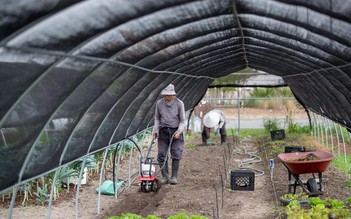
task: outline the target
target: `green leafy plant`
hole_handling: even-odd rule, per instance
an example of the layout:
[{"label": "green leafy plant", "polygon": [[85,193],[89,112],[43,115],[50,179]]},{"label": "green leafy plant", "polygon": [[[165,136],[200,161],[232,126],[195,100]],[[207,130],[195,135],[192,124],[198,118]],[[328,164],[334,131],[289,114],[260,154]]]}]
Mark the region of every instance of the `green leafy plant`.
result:
[{"label": "green leafy plant", "polygon": [[299,128],[299,124],[293,121],[290,121],[286,124],[288,124],[287,129],[288,132],[291,133],[297,133]]},{"label": "green leafy plant", "polygon": [[325,205],[326,203],[326,201],[324,200],[322,200],[318,197],[310,197],[308,201],[309,205],[313,206],[317,206],[317,205],[321,204]]},{"label": "green leafy plant", "polygon": [[307,194],[303,193],[297,194],[288,193],[283,195],[280,198],[283,200],[291,201],[294,200],[301,201],[308,200],[309,198]]},{"label": "green leafy plant", "polygon": [[274,118],[265,118],[267,119],[263,119],[263,123],[265,131],[268,133],[271,131],[276,130],[282,129],[281,128],[281,127],[278,119]]},{"label": "green leafy plant", "polygon": [[47,185],[46,183],[43,187],[44,188],[38,187],[37,188],[37,192],[36,192],[33,194],[37,197],[37,201],[41,203],[42,205],[49,200],[50,196],[49,197]]},{"label": "green leafy plant", "polygon": [[32,191],[32,184],[34,183],[30,182],[28,182],[20,186],[20,190],[24,193],[24,197],[22,203],[22,205],[26,205],[24,204],[29,200],[29,196],[32,196],[31,189]]},{"label": "green leafy plant", "polygon": [[[240,129],[239,137],[241,138],[248,137],[261,137],[265,135],[264,131],[261,129]],[[229,133],[235,133],[235,131],[231,129],[229,129]]]},{"label": "green leafy plant", "polygon": [[[91,156],[87,156],[85,162],[84,167],[91,168],[95,168],[97,164],[95,159],[93,155],[89,155]],[[74,162],[73,163],[69,165],[69,168],[76,170],[78,173],[81,170],[84,158],[80,158],[78,161]]]},{"label": "green leafy plant", "polygon": [[147,217],[143,217],[139,215],[131,213],[125,213],[127,214],[123,214],[120,216],[115,216],[107,218],[109,219],[162,219],[162,218],[152,215],[148,215]]},{"label": "green leafy plant", "polygon": [[287,219],[297,219],[301,218],[306,219],[312,219],[316,218],[321,219],[326,218],[324,219],[333,218],[350,218],[351,216],[350,208],[346,207],[345,203],[342,201],[337,199],[333,199],[327,198],[323,200],[318,197],[309,197],[308,201],[310,208],[301,207],[300,202],[296,200],[291,201],[284,209],[284,213]]},{"label": "green leafy plant", "polygon": [[[139,215],[131,213],[126,213],[119,216],[114,216],[106,218],[107,219],[163,219],[159,217],[154,215],[148,215],[147,217],[143,217]],[[167,219],[208,219],[207,217],[198,215],[193,215],[187,216],[189,215],[182,213],[178,213],[180,214],[174,215],[167,217]]]},{"label": "green leafy plant", "polygon": [[48,174],[48,178],[51,183],[51,186],[54,188],[53,195],[54,200],[56,200],[58,196],[59,198],[59,194],[61,191],[61,183],[65,181],[66,183],[67,181],[67,188],[69,192],[69,181],[71,177],[75,177],[79,175],[79,174],[78,170],[75,170],[66,166],[58,170],[57,171],[56,179],[54,182],[54,178],[56,171],[54,171]]},{"label": "green leafy plant", "polygon": [[190,149],[194,149],[196,146],[196,144],[192,143],[188,144],[187,143],[187,148]]}]

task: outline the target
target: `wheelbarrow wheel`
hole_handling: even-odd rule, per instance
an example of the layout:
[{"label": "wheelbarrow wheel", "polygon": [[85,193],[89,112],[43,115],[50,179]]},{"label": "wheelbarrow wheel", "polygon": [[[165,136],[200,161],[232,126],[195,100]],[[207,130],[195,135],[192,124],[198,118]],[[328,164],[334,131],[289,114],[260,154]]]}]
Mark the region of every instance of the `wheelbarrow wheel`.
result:
[{"label": "wheelbarrow wheel", "polygon": [[317,193],[318,191],[317,183],[315,179],[313,178],[309,178],[307,182],[307,187],[309,191],[313,194]]}]

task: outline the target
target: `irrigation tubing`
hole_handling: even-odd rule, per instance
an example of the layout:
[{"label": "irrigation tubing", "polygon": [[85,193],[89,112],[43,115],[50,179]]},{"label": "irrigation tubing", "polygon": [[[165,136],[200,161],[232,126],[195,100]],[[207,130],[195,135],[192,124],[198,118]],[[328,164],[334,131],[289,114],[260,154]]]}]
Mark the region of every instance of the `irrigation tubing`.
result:
[{"label": "irrigation tubing", "polygon": [[[242,169],[246,169],[251,170],[255,172],[255,176],[262,176],[264,173],[264,171],[259,170],[250,168],[246,168],[245,165],[253,163],[260,162],[262,159],[254,153],[258,152],[256,151],[249,151],[249,147],[250,148],[247,143],[243,142],[245,141],[249,141],[251,139],[244,139],[239,142],[243,145],[242,147],[244,151],[244,153],[239,152],[241,151],[235,150],[234,151],[240,155],[247,154],[251,157],[250,158],[242,161],[240,163],[238,166],[238,168]],[[271,177],[270,178],[274,192],[276,203],[278,207],[279,202],[278,200],[277,193],[273,177],[274,163],[270,168]],[[265,152],[265,154],[267,162],[270,163],[268,160],[267,153],[266,149]]]},{"label": "irrigation tubing", "polygon": [[[120,143],[118,143],[114,151],[113,158],[113,180],[114,190],[116,193],[117,194],[116,180],[115,171],[116,173],[115,169],[116,165],[115,166],[116,162],[116,156],[118,149],[120,145]],[[142,153],[140,148],[134,140],[130,138],[125,138],[122,140],[130,140],[137,148],[140,154],[142,160]],[[132,174],[133,175],[136,173]]]},{"label": "irrigation tubing", "polygon": [[251,139],[244,139],[240,141],[241,146],[242,144],[242,148],[244,151],[244,153],[241,152],[237,150],[234,150],[236,153],[241,155],[245,154],[249,155],[250,158],[243,160],[239,163],[238,167],[239,169],[252,170],[254,173],[255,171],[255,176],[260,176],[264,175],[264,171],[256,169],[246,167],[246,165],[259,162],[262,160],[257,154],[256,156],[257,151],[254,151],[250,150],[250,146],[244,141],[248,141]]}]

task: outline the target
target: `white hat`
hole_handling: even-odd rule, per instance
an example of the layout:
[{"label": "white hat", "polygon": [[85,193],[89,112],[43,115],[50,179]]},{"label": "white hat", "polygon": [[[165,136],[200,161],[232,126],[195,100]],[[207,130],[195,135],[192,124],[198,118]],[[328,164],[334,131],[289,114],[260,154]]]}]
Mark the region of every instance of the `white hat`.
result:
[{"label": "white hat", "polygon": [[207,113],[204,117],[203,122],[204,120],[204,125],[209,128],[212,128],[219,124],[220,118],[218,113],[216,112],[211,111]]},{"label": "white hat", "polygon": [[173,84],[169,84],[167,87],[162,90],[161,95],[176,95],[175,89]]}]

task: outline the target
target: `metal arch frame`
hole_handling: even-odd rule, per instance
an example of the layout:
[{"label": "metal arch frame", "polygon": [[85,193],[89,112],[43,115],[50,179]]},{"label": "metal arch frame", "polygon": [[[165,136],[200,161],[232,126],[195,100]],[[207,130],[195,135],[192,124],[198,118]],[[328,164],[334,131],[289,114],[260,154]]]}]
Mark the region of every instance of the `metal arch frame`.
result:
[{"label": "metal arch frame", "polygon": [[[82,175],[83,169],[81,169],[80,174],[78,185],[79,188],[80,185],[80,180]],[[91,153],[89,153],[85,155],[84,158],[82,167],[84,166],[86,158],[86,156],[87,156]],[[76,202],[77,204],[78,203],[78,195],[79,197],[78,193],[79,189],[77,191],[76,198]],[[76,217],[78,217],[78,214],[77,205],[76,203],[76,213]],[[61,156],[60,161],[60,165],[62,165],[62,160],[63,156]],[[17,188],[18,187],[14,188],[14,192],[16,190],[17,193]],[[89,145],[89,149],[90,151],[91,144]],[[15,193],[13,193],[13,197],[15,197]],[[67,145],[66,145],[64,150],[66,150],[67,146],[66,148]],[[62,155],[66,154],[63,151]],[[94,137],[93,140],[95,137],[97,132],[96,132]],[[114,107],[110,108],[113,109],[113,108]],[[99,129],[101,126],[100,124],[100,126]],[[60,168],[59,166],[58,168]],[[11,209],[12,211],[12,208]]]},{"label": "metal arch frame", "polygon": [[[117,129],[118,128],[119,125],[117,125]],[[116,129],[115,129],[114,133],[115,133]],[[113,134],[113,135],[114,135],[115,134]],[[111,144],[111,141],[110,142]]]},{"label": "metal arch frame", "polygon": [[[186,81],[185,82],[185,84],[189,84],[192,83],[192,79],[188,80],[186,78],[180,79],[181,78],[177,78],[175,79],[174,80],[174,81],[179,79],[180,80]],[[187,94],[182,95],[184,94],[178,92],[177,97],[179,94],[179,98],[181,98],[181,96],[187,96]],[[128,135],[130,126],[129,126],[126,132],[126,138]],[[193,91],[189,90],[188,93],[191,93],[196,91],[194,90],[198,90],[194,88]],[[114,135],[113,133],[113,137],[112,135],[111,140],[113,139]],[[144,119],[150,119],[146,117],[145,117]],[[117,129],[119,127],[116,127],[116,131]],[[182,82],[178,82],[176,83],[180,83]],[[136,101],[135,99],[133,102]],[[152,121],[151,119],[150,123]],[[192,96],[191,94],[190,96]]]},{"label": "metal arch frame", "polygon": [[334,127],[337,139],[338,150],[337,151],[338,156],[340,156],[340,143],[339,136],[336,123],[334,121],[333,123]]},{"label": "metal arch frame", "polygon": [[246,65],[246,67],[249,67],[249,62],[247,56],[245,45],[246,45],[245,42],[245,38],[243,30],[239,17],[238,12],[236,6],[236,1],[234,0],[232,0],[232,4],[233,14],[237,23],[237,24],[239,28],[240,33],[242,41],[242,49],[244,54],[244,58]]},{"label": "metal arch frame", "polygon": [[[42,134],[43,131],[46,131],[45,126],[41,131],[39,135],[38,136],[41,134]],[[343,143],[344,145],[344,137],[342,132],[341,132]],[[339,140],[338,142],[338,147],[339,155],[340,153]],[[244,48],[242,49],[245,49],[244,37],[243,40],[243,46]],[[32,149],[36,143],[33,143],[31,147]],[[326,143],[327,141],[327,130],[326,132]],[[235,4],[235,0],[233,2],[235,8],[236,5]],[[339,132],[336,130],[336,134],[338,135],[337,133]],[[339,124],[339,129],[341,129],[340,125]],[[306,6],[307,10],[309,10],[308,6],[307,8]],[[323,140],[324,138],[322,137],[322,141],[325,141]],[[237,13],[234,15],[238,16]],[[323,116],[322,119],[325,119]],[[323,131],[321,134],[323,135]],[[245,55],[247,55],[246,52]],[[7,114],[9,112],[8,110]],[[336,129],[336,127],[334,128]],[[22,173],[21,175],[23,175]],[[242,32],[242,29],[241,30]],[[246,59],[247,61],[247,58]],[[335,124],[334,125],[335,127]],[[331,129],[330,130],[331,132]],[[345,147],[344,148],[345,150]],[[23,169],[23,166],[22,167]]]},{"label": "metal arch frame", "polygon": [[[192,79],[188,80],[187,78],[177,78],[175,79],[174,80],[174,81],[178,80],[182,80],[176,83],[182,83],[180,82],[182,81],[185,81],[185,85],[182,86],[186,86],[186,85],[191,83],[192,81]],[[118,124],[115,129],[114,133],[111,137],[110,141],[112,141],[113,137],[114,137],[115,133],[119,127],[119,124]],[[183,94],[180,92],[178,92],[177,97],[178,95],[180,99],[181,97],[182,96],[187,96],[187,94]],[[126,136],[124,137],[127,137],[129,132],[130,126],[129,126],[126,132]],[[197,90],[196,87],[201,85],[202,84],[194,86],[192,90],[194,91]],[[136,101],[137,101],[136,98],[131,102],[131,104]],[[123,116],[122,115],[122,119],[124,117],[127,110],[126,110]],[[188,92],[189,93],[191,93],[192,92],[190,88]],[[147,117],[143,118],[146,119],[146,118]]]},{"label": "metal arch frame", "polygon": [[331,123],[333,122],[329,119],[327,119],[328,127],[330,134],[331,146],[332,154],[334,154],[334,145],[333,134],[332,129],[330,123]]},{"label": "metal arch frame", "polygon": [[[116,126],[113,132],[113,133],[110,138],[109,143],[110,145],[112,141],[115,134],[124,118],[126,113],[131,105],[135,102],[137,101],[135,97],[134,100],[130,102],[129,106],[126,109],[120,120],[120,121]],[[183,78],[176,77],[178,78],[172,79],[172,78],[168,80],[184,80],[187,78],[185,77],[182,79]],[[131,126],[129,126],[126,132],[126,138],[128,135],[128,131],[130,127]],[[143,90],[147,89],[147,86],[143,88],[144,89],[140,92],[141,94]],[[116,106],[116,105],[111,108],[113,111],[114,109]],[[162,84],[159,84],[158,87],[163,86]],[[115,103],[118,104],[119,102],[119,100]],[[121,99],[122,99],[125,94],[120,98]],[[155,96],[155,98],[158,98],[158,96]],[[141,107],[144,104],[140,104]],[[185,82],[188,83],[189,83],[189,81]],[[157,76],[154,80],[156,80]],[[153,68],[157,68],[157,65],[156,67]],[[108,115],[105,116],[108,117]],[[145,99],[144,102],[146,101]]]},{"label": "metal arch frame", "polygon": [[345,141],[343,131],[340,124],[338,124],[339,130],[340,130],[340,134],[342,139],[343,148],[344,156],[344,161],[346,165],[347,163],[347,155]]},{"label": "metal arch frame", "polygon": [[[103,160],[101,166],[99,181],[99,188],[101,188],[102,182],[102,177],[105,165],[105,163],[107,155],[109,149],[107,147],[104,151]],[[101,202],[101,189],[99,189],[98,192],[98,198],[97,213],[100,214]]]},{"label": "metal arch frame", "polygon": [[[148,69],[148,71],[155,72],[157,72],[149,69]],[[201,78],[201,76],[199,77],[200,76],[196,76],[196,78]],[[175,72],[170,72],[173,74]],[[189,77],[189,75],[186,76]],[[161,71],[164,72],[166,71]],[[133,67],[135,67],[134,65]],[[142,67],[142,69],[143,69],[143,68]],[[168,71],[167,70],[167,72],[168,72]],[[191,77],[191,76],[190,75],[190,77]],[[73,132],[72,131],[72,133],[73,133]]]},{"label": "metal arch frame", "polygon": [[[28,160],[31,155],[34,149],[33,145],[34,146],[39,138],[39,137],[43,130],[45,130],[46,127],[49,122],[50,122],[54,115],[66,101],[74,92],[74,91],[69,95],[67,96],[66,100],[64,100],[56,110],[55,110],[47,121],[44,127],[40,132],[37,138],[32,145],[30,150],[20,172],[19,183],[22,179],[23,173],[27,163],[30,161]],[[156,71],[148,69],[149,72],[165,73],[165,71]],[[178,72],[168,72],[167,70],[167,73],[179,75],[184,75]],[[195,76],[196,78],[205,78],[207,77],[201,76]],[[29,89],[33,87],[36,83],[35,83],[30,86],[27,91],[29,92]],[[106,59],[94,59],[96,58],[92,59],[96,61],[100,60],[104,60]],[[78,56],[68,56],[71,57],[78,58]],[[190,77],[194,77],[194,76],[188,75],[185,76]],[[107,62],[112,62],[114,61],[106,60]],[[130,66],[133,67],[139,68],[134,65]],[[84,83],[85,80],[84,80],[79,84]],[[23,97],[27,92],[26,92],[21,96]],[[142,70],[146,69],[142,67],[141,68]],[[12,105],[14,106],[18,104],[19,103]],[[37,82],[40,80],[38,79],[36,82]],[[19,100],[23,98],[19,98],[18,100]],[[76,87],[76,88],[77,89],[79,86]],[[10,112],[11,110],[7,111]]]}]

